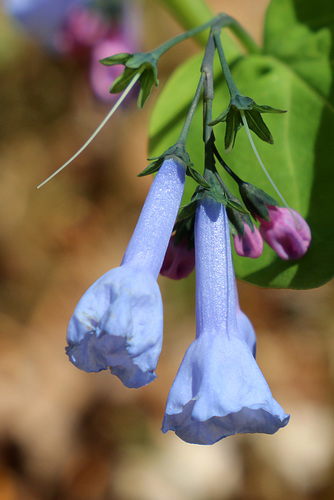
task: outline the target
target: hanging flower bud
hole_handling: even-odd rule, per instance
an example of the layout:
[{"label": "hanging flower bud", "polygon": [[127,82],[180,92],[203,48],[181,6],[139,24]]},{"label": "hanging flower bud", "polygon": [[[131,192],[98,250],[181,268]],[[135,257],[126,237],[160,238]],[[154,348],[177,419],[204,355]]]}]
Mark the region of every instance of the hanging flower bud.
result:
[{"label": "hanging flower bud", "polygon": [[168,246],[163,264],[160,271],[160,274],[171,279],[178,280],[185,278],[192,272],[195,266],[195,254],[194,247],[188,249],[188,243],[186,238],[177,245],[175,245],[175,235],[173,235],[170,240]]},{"label": "hanging flower bud", "polygon": [[262,237],[257,227],[253,224],[253,231],[247,223],[244,223],[244,235],[237,234],[233,235],[235,249],[237,254],[240,256],[252,258],[257,258],[261,256],[263,251],[263,242]]},{"label": "hanging flower bud", "polygon": [[304,256],[308,249],[312,238],[311,231],[305,219],[297,212],[291,209],[268,205],[269,221],[259,219],[260,223],[260,232],[263,238],[266,242],[283,260],[298,259]]}]

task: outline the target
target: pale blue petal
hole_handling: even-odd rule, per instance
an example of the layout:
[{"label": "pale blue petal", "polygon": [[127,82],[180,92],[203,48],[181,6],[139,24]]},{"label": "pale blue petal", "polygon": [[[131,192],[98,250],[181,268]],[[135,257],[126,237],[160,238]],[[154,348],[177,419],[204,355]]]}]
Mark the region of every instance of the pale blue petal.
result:
[{"label": "pale blue petal", "polygon": [[238,433],[253,433],[257,432],[271,434],[288,424],[289,417],[273,398],[269,388],[251,352],[244,342],[233,336],[229,339],[217,331],[216,335],[205,334],[198,338],[191,344],[186,353],[169,394],[162,429],[164,433],[172,429],[180,438],[189,443],[204,444],[212,444],[224,437]]},{"label": "pale blue petal", "polygon": [[247,315],[239,308],[237,306],[237,323],[238,337],[246,342],[255,359],[256,356],[256,334],[253,326]]},{"label": "pale blue petal", "polygon": [[156,378],[154,371],[161,351],[163,326],[163,315],[160,291],[156,281],[153,276],[146,272],[130,266],[123,265],[108,272],[93,284],[82,297],[75,310],[69,324],[67,338],[68,342],[67,353],[72,363],[79,368],[88,372],[97,372],[109,368],[112,373],[118,376],[127,387],[139,387],[147,384]]},{"label": "pale blue petal", "polygon": [[131,239],[125,253],[123,260],[124,265],[129,263],[147,269],[157,278],[159,274],[166,252],[177,216],[183,194],[185,179],[185,164],[177,159],[173,157],[164,161],[152,184]]}]

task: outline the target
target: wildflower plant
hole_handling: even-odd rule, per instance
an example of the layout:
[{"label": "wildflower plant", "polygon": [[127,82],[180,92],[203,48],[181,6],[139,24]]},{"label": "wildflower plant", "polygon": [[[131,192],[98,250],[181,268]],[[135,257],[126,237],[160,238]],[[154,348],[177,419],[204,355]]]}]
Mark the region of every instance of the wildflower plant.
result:
[{"label": "wildflower plant", "polygon": [[[123,65],[123,71],[111,85],[110,92],[122,94],[103,122],[78,152],[55,173],[61,170],[84,150],[118,108],[134,86],[139,85],[138,108],[144,106],[154,87],[158,86],[158,62],[165,52],[185,39],[195,36],[206,40],[205,51],[181,67],[166,85],[154,109],[150,128],[151,154],[150,163],[138,177],[156,174],[132,237],[119,267],[108,271],[89,288],[79,302],[69,322],[66,353],[73,364],[84,371],[95,372],[108,369],[128,387],[138,388],[153,381],[163,339],[163,308],[157,279],[159,274],[178,281],[196,270],[196,337],[187,350],[168,396],[162,427],[163,432],[172,431],[187,443],[212,444],[227,436],[238,433],[273,433],[288,424],[289,416],[274,398],[256,360],[256,335],[250,320],[239,305],[236,276],[260,285],[303,288],[317,286],[333,276],[332,267],[315,272],[308,266],[317,262],[319,243],[313,246],[310,226],[306,221],[306,204],[296,200],[289,189],[283,196],[282,191],[290,182],[289,166],[280,157],[270,156],[266,148],[271,148],[273,143],[272,127],[278,132],[288,114],[286,96],[278,92],[277,75],[284,75],[284,69],[265,55],[238,23],[227,14],[219,14],[200,26],[195,26],[147,53],[122,52],[105,57],[100,63],[109,66]],[[273,41],[283,29],[274,22],[283,3],[291,18],[300,5],[292,0],[272,0],[267,15],[265,45],[279,51]],[[164,1],[184,23],[189,25],[190,12],[197,12],[199,18],[206,10],[201,1]],[[294,28],[304,36],[305,47],[314,54],[315,41],[326,48],[328,39],[324,32],[311,35],[298,27]],[[221,31],[230,28],[248,51],[247,57]],[[312,79],[313,84],[328,97],[329,87]],[[279,167],[267,169],[262,160],[263,151],[267,164],[279,161]],[[305,168],[304,156],[300,153],[294,160]],[[297,69],[305,79],[308,73],[301,64]],[[297,193],[307,195],[305,183]],[[234,82],[239,74],[242,88]],[[265,114],[272,115],[266,124]],[[304,206],[301,214],[295,209]],[[274,104],[266,98],[273,96]]]}]

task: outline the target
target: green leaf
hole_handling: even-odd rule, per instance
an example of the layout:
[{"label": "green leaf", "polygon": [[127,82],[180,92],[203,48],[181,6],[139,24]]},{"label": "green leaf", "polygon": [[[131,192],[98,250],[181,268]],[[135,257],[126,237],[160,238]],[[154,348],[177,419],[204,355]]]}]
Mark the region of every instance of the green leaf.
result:
[{"label": "green leaf", "polygon": [[[334,231],[332,197],[334,181],[334,169],[332,165],[334,156],[334,82],[332,61],[334,60],[333,33],[334,19],[332,1],[322,0],[315,2],[308,0],[272,0],[267,13],[265,32],[265,54],[240,58],[231,66],[233,77],[240,91],[258,103],[265,102],[278,108],[287,109],[288,113],[279,117],[273,114],[266,115],[266,121],[275,139],[275,145],[269,145],[253,137],[260,155],[275,182],[290,206],[307,219],[312,231],[313,239],[308,253],[299,261],[282,261],[266,244],[262,256],[257,259],[247,259],[234,255],[237,276],[245,281],[263,286],[306,289],[320,286],[334,277]],[[150,126],[151,154],[165,149],[176,141],[198,82],[200,61],[200,55],[187,62],[175,72],[160,95],[153,112]],[[227,159],[230,166],[242,179],[255,185],[276,198],[275,193],[262,171],[252,151],[244,129],[238,133],[238,143]],[[195,114],[187,143],[187,149],[196,169],[200,172],[204,164],[202,137],[202,113],[199,108]],[[229,105],[229,96],[222,78],[215,63],[216,82],[212,116],[216,116]],[[224,147],[224,125],[218,125],[215,129],[216,145],[221,151]],[[188,202],[194,189],[194,183],[187,181],[184,203]],[[224,181],[233,194],[237,193],[236,187],[226,175]]]}]

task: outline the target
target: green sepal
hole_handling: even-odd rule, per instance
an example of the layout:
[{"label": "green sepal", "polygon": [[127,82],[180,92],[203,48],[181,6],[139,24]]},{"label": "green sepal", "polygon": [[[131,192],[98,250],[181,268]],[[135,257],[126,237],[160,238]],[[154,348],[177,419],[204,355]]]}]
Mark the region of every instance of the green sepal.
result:
[{"label": "green sepal", "polygon": [[176,143],[176,144],[167,149],[163,154],[156,157],[148,158],[148,160],[152,162],[141,172],[136,176],[141,177],[155,173],[159,170],[162,164],[167,158],[171,157],[175,157],[180,160],[185,164],[186,168],[186,173],[189,168],[193,170],[189,155],[186,150],[184,144]]},{"label": "green sepal", "polygon": [[197,172],[191,165],[187,164],[186,172],[186,176],[187,175],[192,178],[201,186],[205,188],[210,188],[210,184],[206,181],[202,175]]},{"label": "green sepal", "polygon": [[132,54],[128,53],[120,53],[112,56],[101,59],[99,62],[104,65],[109,66],[121,64],[125,65],[128,60],[132,57]]},{"label": "green sepal", "polygon": [[245,111],[245,115],[249,128],[262,140],[272,145],[274,142],[272,135],[262,118],[260,113],[254,110]]},{"label": "green sepal", "polygon": [[242,121],[240,113],[236,108],[232,107],[226,117],[226,128],[224,144],[225,146],[225,151],[227,154],[231,152],[234,146],[237,133],[242,126]]},{"label": "green sepal", "polygon": [[118,93],[123,91],[129,84],[132,79],[136,74],[140,73],[139,82],[141,86],[137,102],[139,108],[142,108],[150,94],[153,85],[158,86],[159,84],[157,66],[158,59],[153,52],[148,53],[137,53],[133,54],[123,53],[102,59],[100,62],[105,65],[109,66],[119,64],[123,64],[125,68],[122,74],[115,79],[109,90],[110,93]]},{"label": "green sepal", "polygon": [[206,180],[208,181],[210,188],[207,192],[207,194],[213,198],[213,199],[219,203],[220,203],[225,206],[227,205],[227,197],[225,192],[222,186],[219,182],[214,174],[211,170],[207,170],[205,176],[206,174]]},{"label": "green sepal", "polygon": [[198,200],[196,198],[195,200],[191,200],[188,204],[181,207],[180,206],[180,211],[177,218],[177,222],[179,222],[192,216],[195,214]]},{"label": "green sepal", "polygon": [[240,203],[237,199],[233,200],[231,198],[227,198],[227,204],[226,206],[240,213],[249,215],[249,211],[244,207]]},{"label": "green sepal", "polygon": [[179,222],[185,219],[194,215],[196,211],[197,203],[202,199],[203,195],[206,191],[200,187],[197,187],[189,203],[185,205],[180,207],[180,210],[177,218],[177,222]]},{"label": "green sepal", "polygon": [[122,74],[115,79],[109,89],[110,94],[111,93],[119,93],[124,91],[127,87],[137,72],[137,70],[136,70],[125,68]]},{"label": "green sepal", "polygon": [[157,72],[147,67],[143,72],[139,79],[140,85],[140,89],[138,98],[137,103],[141,110],[150,94],[153,85],[158,86],[159,82],[157,78]]},{"label": "green sepal", "polygon": [[150,163],[143,171],[138,174],[137,173],[137,177],[142,177],[156,173],[160,168],[163,162],[163,159],[160,159],[159,157],[159,159]]},{"label": "green sepal", "polygon": [[225,150],[227,154],[233,149],[237,133],[243,125],[242,119],[240,111],[244,111],[249,128],[262,140],[270,144],[273,144],[273,137],[261,116],[261,113],[274,113],[279,114],[284,113],[287,111],[265,105],[258,105],[250,98],[241,94],[237,94],[231,98],[228,108],[223,111],[217,118],[210,123],[212,126],[222,122],[226,122],[225,143]]},{"label": "green sepal", "polygon": [[246,182],[241,182],[239,185],[239,191],[243,201],[245,205],[251,214],[256,217],[269,221],[270,219],[269,212],[267,206],[277,206],[279,205],[276,200],[266,193],[261,189],[253,185]]},{"label": "green sepal", "polygon": [[236,210],[230,203],[226,206],[227,216],[228,214],[229,223],[232,234],[239,234],[240,236],[244,236],[244,223],[248,224],[254,233],[254,225],[248,212],[246,213],[242,212],[239,207],[243,207],[238,203],[239,206]]}]

